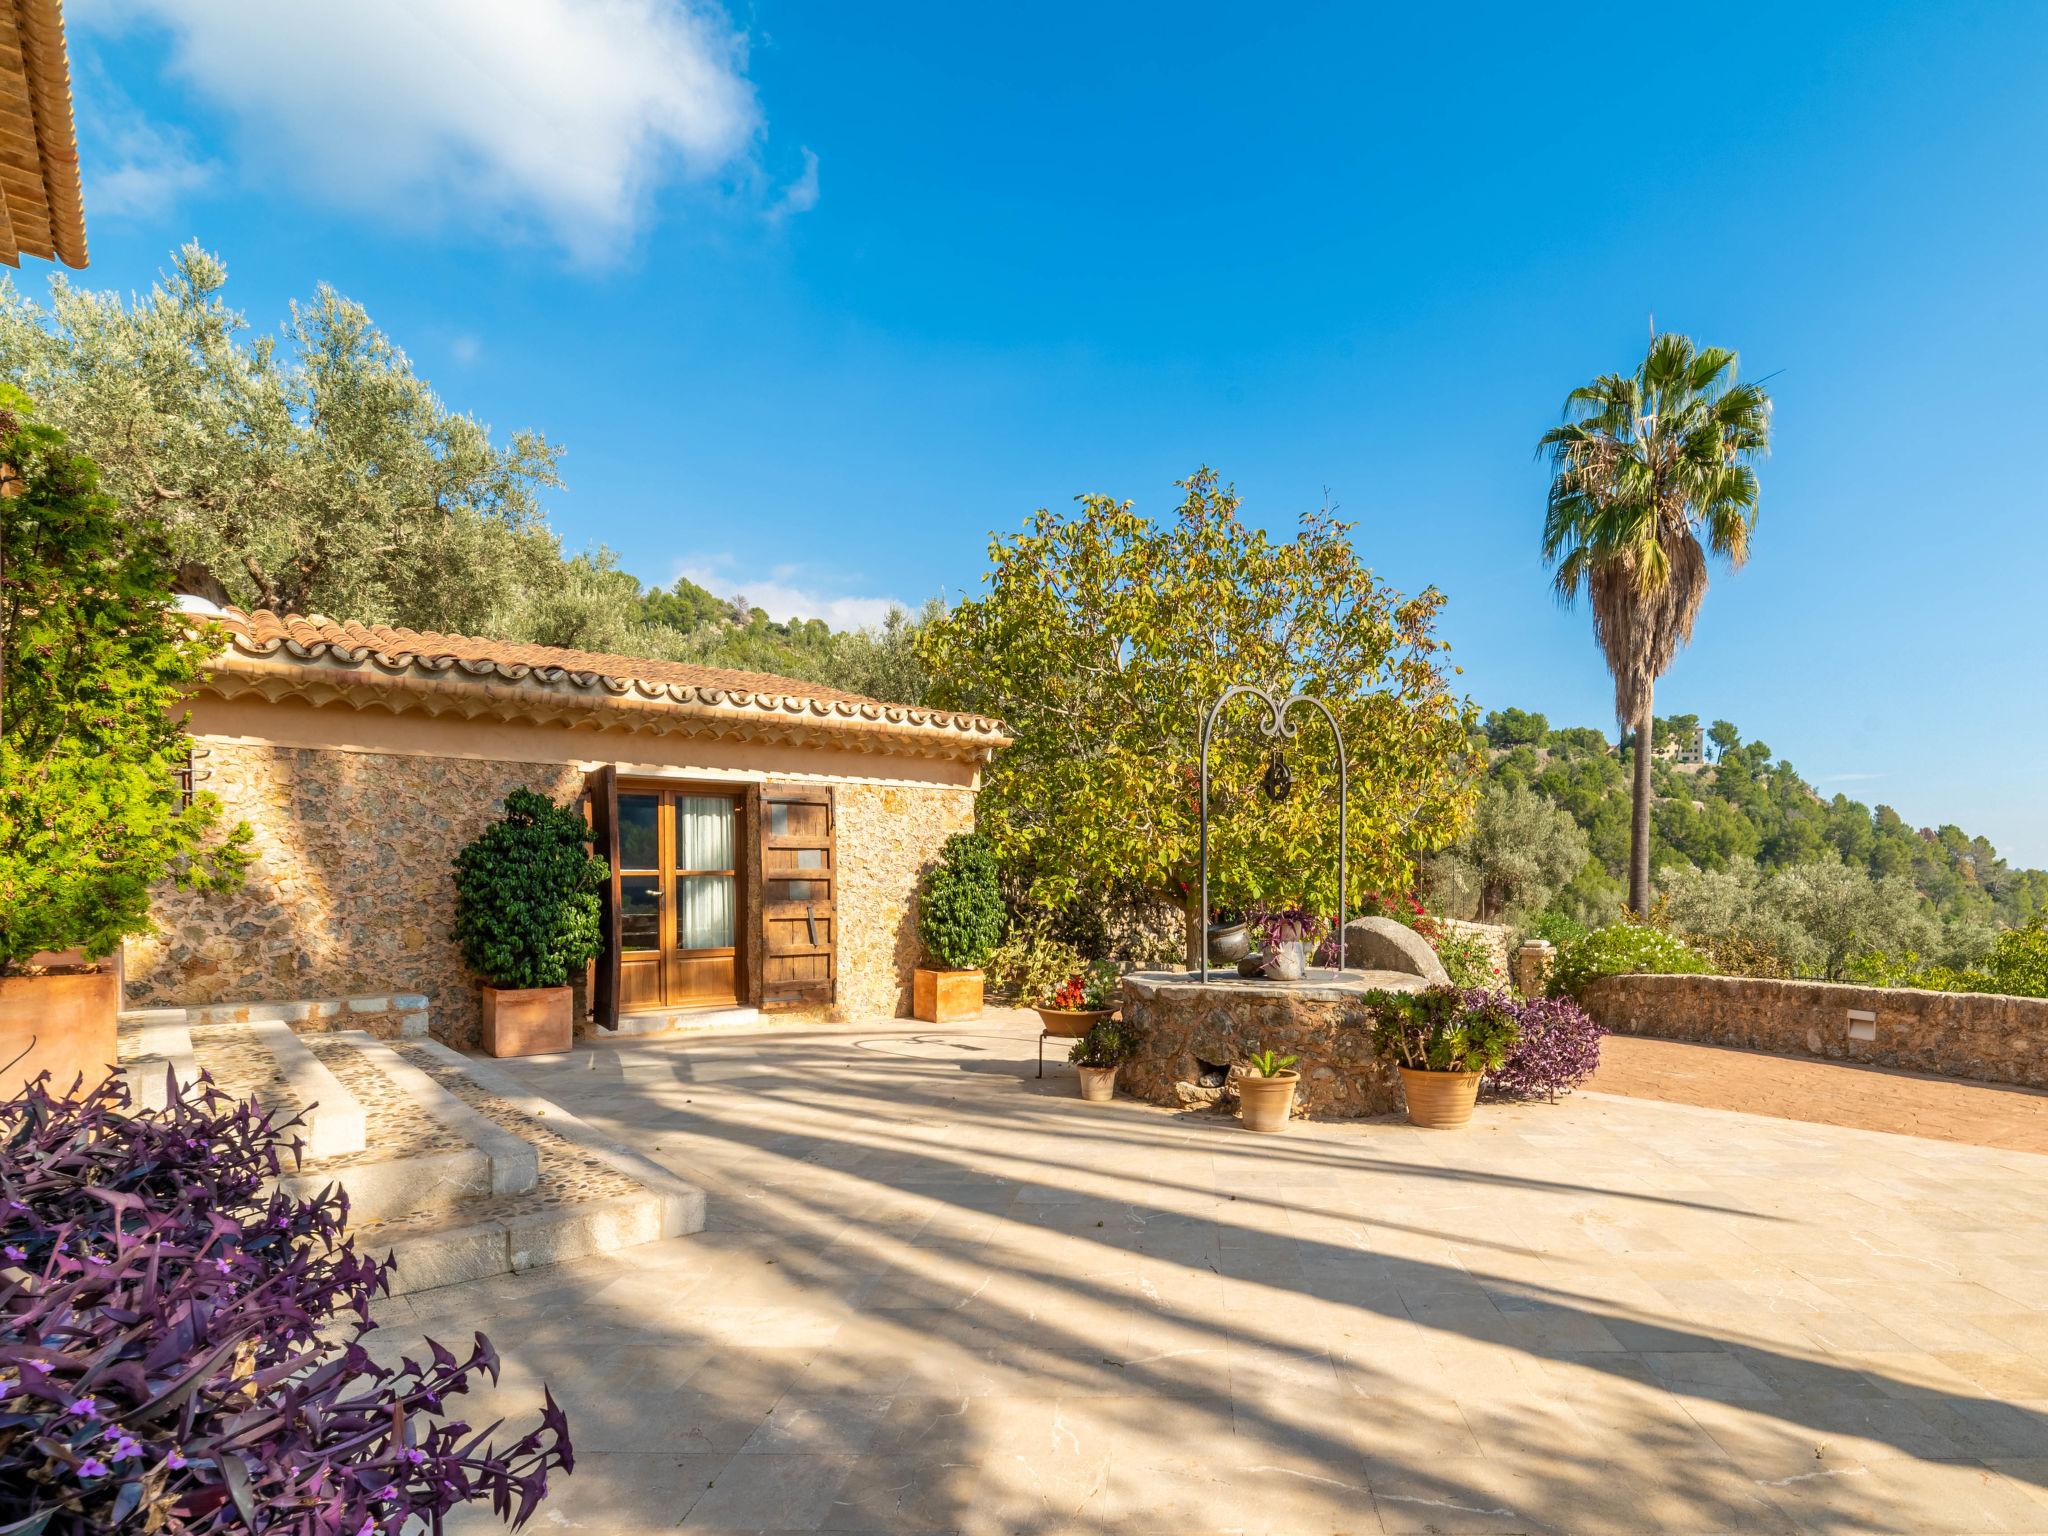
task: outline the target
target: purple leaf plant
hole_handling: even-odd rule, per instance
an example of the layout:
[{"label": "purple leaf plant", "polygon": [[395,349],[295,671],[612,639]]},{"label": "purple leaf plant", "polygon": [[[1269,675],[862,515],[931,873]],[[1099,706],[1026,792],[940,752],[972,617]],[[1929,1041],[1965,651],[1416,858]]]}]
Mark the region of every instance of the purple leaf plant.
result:
[{"label": "purple leaf plant", "polygon": [[55,1098],[42,1079],[0,1106],[0,1531],[55,1536],[137,1531],[354,1536],[440,1529],[448,1510],[479,1500],[517,1528],[533,1514],[553,1473],[574,1466],[566,1419],[549,1393],[535,1427],[503,1444],[444,1412],[479,1374],[496,1382],[498,1359],[480,1332],[464,1357],[428,1340],[427,1360],[380,1366],[363,1349],[373,1296],[388,1291],[389,1262],[360,1255],[343,1235],[347,1200],[335,1187],[307,1200],[274,1189],[283,1151],[299,1158],[293,1126],[202,1081],[161,1110],[135,1110],[118,1075],[81,1097]]},{"label": "purple leaf plant", "polygon": [[1513,1097],[1543,1096],[1552,1099],[1590,1078],[1598,1066],[1603,1029],[1574,1002],[1564,997],[1506,1001],[1521,1027],[1519,1036],[1502,1068],[1488,1075],[1494,1090]]}]

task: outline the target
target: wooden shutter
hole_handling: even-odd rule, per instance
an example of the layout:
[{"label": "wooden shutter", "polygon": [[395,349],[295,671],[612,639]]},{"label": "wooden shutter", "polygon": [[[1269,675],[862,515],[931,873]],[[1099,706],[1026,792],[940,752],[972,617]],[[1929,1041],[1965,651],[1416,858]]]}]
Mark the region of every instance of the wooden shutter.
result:
[{"label": "wooden shutter", "polygon": [[601,931],[604,947],[595,963],[592,1009],[594,1023],[613,1029],[618,1024],[620,995],[620,951],[618,939],[618,916],[620,908],[619,844],[616,766],[606,765],[586,774],[586,789],[590,804],[595,853],[606,860],[610,871],[601,894]]},{"label": "wooden shutter", "polygon": [[760,798],[762,1008],[772,1009],[833,1002],[836,994],[836,860],[833,791],[828,787],[771,784],[763,785]]}]

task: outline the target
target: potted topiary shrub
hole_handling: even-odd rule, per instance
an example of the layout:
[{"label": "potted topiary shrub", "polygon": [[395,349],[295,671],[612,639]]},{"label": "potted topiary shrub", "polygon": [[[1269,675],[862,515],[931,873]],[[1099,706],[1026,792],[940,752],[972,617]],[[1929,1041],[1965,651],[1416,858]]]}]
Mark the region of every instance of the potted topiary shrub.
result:
[{"label": "potted topiary shrub", "polygon": [[66,448],[62,433],[31,422],[25,396],[0,384],[0,694],[6,705],[0,736],[0,1070],[0,1096],[48,1070],[55,1092],[98,1083],[117,1060],[118,969],[104,962],[127,936],[149,931],[150,890],[166,880],[205,892],[238,885],[249,861],[246,826],[219,836],[220,805],[211,793],[185,794],[178,775],[191,766],[182,706],[203,676],[213,637],[173,606],[170,564],[156,529],[127,519],[98,491],[96,466]]},{"label": "potted topiary shrub", "polygon": [[1483,1073],[1503,1068],[1520,1032],[1513,1003],[1502,995],[1484,990],[1434,987],[1418,993],[1371,992],[1365,998],[1374,1020],[1374,1046],[1378,1055],[1399,1068],[1410,1122],[1422,1128],[1458,1129],[1470,1122]]},{"label": "potted topiary shrub", "polygon": [[1089,1102],[1107,1102],[1113,1098],[1117,1071],[1135,1052],[1136,1041],[1127,1030],[1104,1018],[1096,1023],[1070,1048],[1069,1059],[1078,1069],[1080,1097]]},{"label": "potted topiary shrub", "polygon": [[570,977],[601,951],[599,890],[609,873],[608,864],[588,851],[593,836],[582,817],[522,787],[507,795],[504,815],[461,851],[455,862],[457,911],[454,935],[469,965],[482,977],[482,1046],[493,1056],[519,1056],[569,1050],[573,1037]]},{"label": "potted topiary shrub", "polygon": [[1294,1071],[1298,1058],[1279,1055],[1270,1050],[1261,1050],[1250,1054],[1238,1084],[1242,1121],[1247,1130],[1276,1133],[1284,1130],[1292,1112],[1294,1096],[1300,1080],[1298,1072]]},{"label": "potted topiary shrub", "polygon": [[1118,972],[1113,963],[1099,962],[1084,973],[1075,973],[1045,995],[1042,1001],[1031,1005],[1040,1016],[1046,1035],[1057,1038],[1079,1039],[1086,1036],[1092,1028],[1115,1013]]},{"label": "potted topiary shrub", "polygon": [[1004,920],[995,850],[979,833],[961,833],[948,839],[937,862],[926,872],[919,889],[918,926],[928,963],[915,969],[913,1002],[915,1017],[926,1022],[947,1022],[979,1017],[984,1001],[984,966],[1003,937]]}]

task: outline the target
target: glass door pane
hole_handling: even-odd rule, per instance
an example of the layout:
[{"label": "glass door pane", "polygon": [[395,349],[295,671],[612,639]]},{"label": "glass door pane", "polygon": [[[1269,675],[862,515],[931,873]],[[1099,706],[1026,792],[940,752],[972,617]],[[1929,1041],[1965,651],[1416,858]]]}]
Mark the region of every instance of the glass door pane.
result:
[{"label": "glass door pane", "polygon": [[727,796],[678,794],[675,798],[676,946],[680,952],[734,947],[734,861],[735,802]]},{"label": "glass door pane", "polygon": [[661,875],[622,875],[620,883],[620,947],[623,952],[650,952],[660,950]]},{"label": "glass door pane", "polygon": [[657,794],[621,793],[618,798],[620,870],[659,871],[661,867],[659,830],[660,822],[661,796]]}]

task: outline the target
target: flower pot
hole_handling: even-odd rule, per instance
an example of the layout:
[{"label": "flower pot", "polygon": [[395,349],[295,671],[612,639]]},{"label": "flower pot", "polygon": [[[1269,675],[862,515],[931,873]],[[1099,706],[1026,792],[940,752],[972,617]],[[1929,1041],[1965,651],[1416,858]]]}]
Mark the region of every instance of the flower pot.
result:
[{"label": "flower pot", "polygon": [[1077,1039],[1084,1037],[1093,1025],[1114,1015],[1115,1009],[1091,1010],[1064,1010],[1034,1006],[1034,1011],[1040,1016],[1045,1034],[1056,1038]]},{"label": "flower pot", "polygon": [[914,973],[914,1016],[923,1022],[942,1023],[978,1018],[982,1011],[984,998],[984,973],[979,970],[945,970],[920,967]]},{"label": "flower pot", "polygon": [[1301,1077],[1298,1072],[1288,1071],[1270,1077],[1248,1073],[1240,1077],[1238,1086],[1243,1124],[1247,1130],[1276,1133],[1283,1131],[1291,1114],[1295,1091]]},{"label": "flower pot", "polygon": [[501,1058],[568,1052],[573,1046],[572,992],[569,986],[525,989],[503,989],[483,987],[481,1045],[486,1053]]},{"label": "flower pot", "polygon": [[1410,1122],[1418,1127],[1434,1129],[1455,1129],[1464,1127],[1472,1118],[1482,1074],[1475,1072],[1436,1072],[1401,1066],[1400,1073]]},{"label": "flower pot", "polygon": [[1082,1066],[1078,1068],[1080,1098],[1090,1102],[1107,1102],[1113,1100],[1116,1076],[1119,1069],[1113,1066],[1105,1068]]},{"label": "flower pot", "polygon": [[0,1098],[11,1097],[25,1083],[47,1069],[50,1091],[59,1098],[68,1095],[75,1080],[83,1075],[82,1091],[91,1089],[106,1077],[118,1060],[117,1017],[121,1003],[120,977],[111,969],[55,971],[37,975],[0,978]]},{"label": "flower pot", "polygon": [[1250,939],[1246,924],[1240,922],[1229,924],[1210,924],[1207,930],[1207,942],[1209,958],[1212,964],[1233,965],[1250,954]]},{"label": "flower pot", "polygon": [[1306,945],[1300,941],[1287,941],[1274,944],[1267,954],[1265,972],[1268,978],[1286,981],[1298,981],[1305,978],[1307,966]]}]

